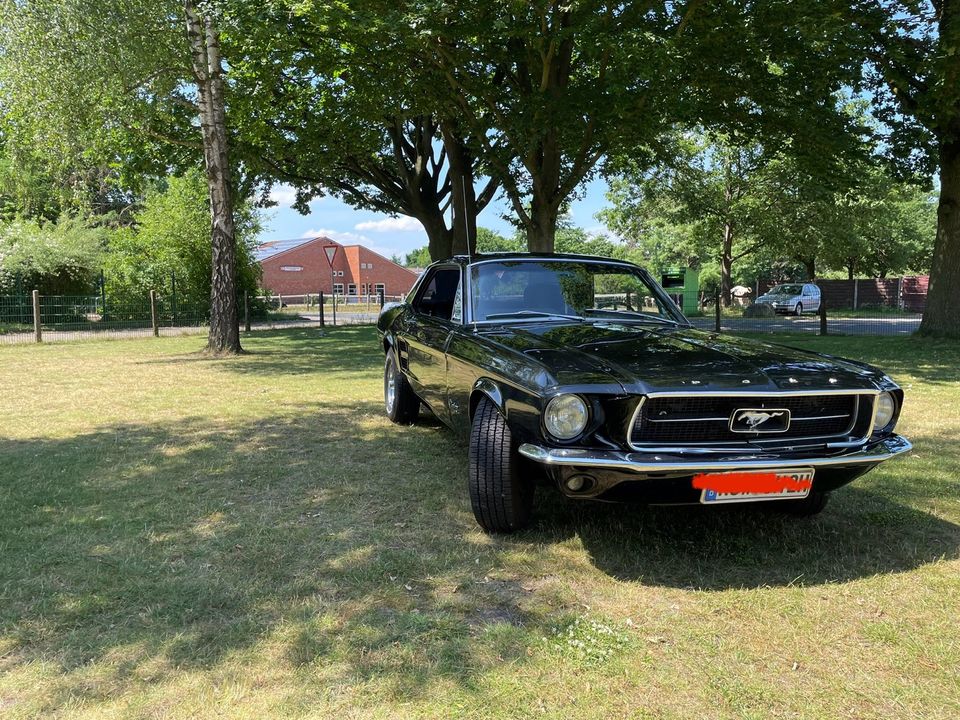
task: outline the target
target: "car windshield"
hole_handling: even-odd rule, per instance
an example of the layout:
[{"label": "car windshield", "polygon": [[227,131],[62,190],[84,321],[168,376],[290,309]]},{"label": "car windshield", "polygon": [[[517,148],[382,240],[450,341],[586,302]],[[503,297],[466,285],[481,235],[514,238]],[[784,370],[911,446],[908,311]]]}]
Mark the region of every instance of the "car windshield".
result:
[{"label": "car windshield", "polygon": [[802,286],[797,284],[784,284],[782,285],[777,285],[769,291],[769,294],[780,295],[799,295],[802,291]]},{"label": "car windshield", "polygon": [[471,293],[474,322],[515,319],[531,320],[603,318],[631,322],[682,323],[685,319],[673,303],[639,271],[626,265],[570,260],[512,260],[499,262],[483,262],[471,267]]}]

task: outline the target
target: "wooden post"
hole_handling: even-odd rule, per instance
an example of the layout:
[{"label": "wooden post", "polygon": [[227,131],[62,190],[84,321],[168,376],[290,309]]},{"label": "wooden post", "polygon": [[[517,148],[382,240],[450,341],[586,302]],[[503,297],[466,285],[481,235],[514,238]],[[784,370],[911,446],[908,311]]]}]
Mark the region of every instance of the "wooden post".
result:
[{"label": "wooden post", "polygon": [[319,321],[320,327],[325,327],[324,308],[324,294],[321,289],[318,296],[319,312]]},{"label": "wooden post", "polygon": [[244,325],[246,333],[251,331],[250,311],[249,304],[249,295],[248,291],[245,291],[244,296]]},{"label": "wooden post", "polygon": [[32,293],[33,316],[34,322],[35,341],[38,343],[42,342],[42,332],[41,319],[40,304],[39,291],[35,289]]},{"label": "wooden post", "polygon": [[156,306],[156,293],[152,288],[149,292],[149,298],[152,328],[154,337],[159,337],[159,330]]},{"label": "wooden post", "polygon": [[383,288],[379,288],[378,295],[379,304],[381,311],[384,306],[385,302],[385,292]]},{"label": "wooden post", "polygon": [[819,308],[819,315],[820,323],[819,334],[825,337],[828,333],[827,321],[826,306],[823,296],[821,294],[821,300]]},{"label": "wooden post", "polygon": [[721,331],[721,314],[720,291],[718,287],[715,297],[715,332],[720,333]]},{"label": "wooden post", "polygon": [[[855,278],[853,288],[853,308],[855,311],[858,307],[858,290],[859,280]],[[823,305],[823,298],[821,292],[821,305]]]}]

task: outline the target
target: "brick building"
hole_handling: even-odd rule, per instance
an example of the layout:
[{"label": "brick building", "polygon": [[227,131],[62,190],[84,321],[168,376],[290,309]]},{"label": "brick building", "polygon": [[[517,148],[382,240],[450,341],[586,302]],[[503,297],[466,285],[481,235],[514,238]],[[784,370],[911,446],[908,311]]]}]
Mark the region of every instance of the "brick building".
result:
[{"label": "brick building", "polygon": [[[256,257],[262,268],[262,287],[274,294],[296,296],[323,292],[328,294],[335,290],[338,295],[359,296],[376,294],[382,289],[386,296],[406,295],[418,277],[417,273],[399,265],[361,245],[341,245],[325,236],[294,241],[275,241],[264,243],[257,249]],[[327,260],[324,248],[333,246],[337,248],[332,270]]]}]

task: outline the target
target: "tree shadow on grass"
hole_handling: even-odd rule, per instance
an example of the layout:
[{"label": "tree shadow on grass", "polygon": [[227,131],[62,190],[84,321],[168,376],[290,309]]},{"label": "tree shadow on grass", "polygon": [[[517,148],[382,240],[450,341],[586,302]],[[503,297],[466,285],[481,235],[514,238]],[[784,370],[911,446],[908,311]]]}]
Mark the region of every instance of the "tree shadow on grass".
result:
[{"label": "tree shadow on grass", "polygon": [[[292,671],[304,666],[341,667],[343,682],[362,677],[389,684],[409,697],[443,677],[471,688],[475,673],[489,667],[495,655],[520,657],[518,636],[485,659],[475,641],[478,627],[505,623],[521,634],[551,621],[521,607],[522,593],[499,593],[500,614],[483,616],[489,588],[478,583],[477,547],[463,541],[463,452],[433,421],[388,432],[378,403],[363,403],[347,416],[334,406],[303,404],[296,414],[224,427],[191,417],[171,424],[121,425],[64,439],[0,440],[0,654],[5,672],[36,660],[59,669],[59,703],[71,698],[105,699],[138,682],[158,682],[185,669],[211,670],[240,652],[266,652]],[[81,677],[99,663],[101,676],[94,688]],[[307,418],[324,431],[303,433]]]},{"label": "tree shadow on grass", "polygon": [[[527,650],[577,607],[536,582],[538,573],[561,574],[570,559],[550,547],[578,535],[596,567],[615,578],[651,584],[715,589],[822,583],[908,570],[941,557],[958,557],[959,527],[856,487],[843,491],[820,519],[799,522],[732,508],[657,509],[566,503],[550,492],[542,492],[536,528],[509,538],[484,538],[469,513],[464,449],[433,420],[405,428],[387,425],[377,401],[343,411],[339,406],[307,402],[283,416],[241,422],[226,428],[201,417],[143,425],[121,425],[67,438],[0,442],[0,633],[5,671],[39,659],[59,670],[56,702],[113,697],[137,683],[157,683],[187,669],[218,672],[230,659],[247,652],[291,671],[324,672],[327,682],[373,682],[399,697],[412,698],[446,680],[476,693],[483,673],[506,662],[527,663]],[[98,665],[101,680],[87,684],[83,673]]]}]

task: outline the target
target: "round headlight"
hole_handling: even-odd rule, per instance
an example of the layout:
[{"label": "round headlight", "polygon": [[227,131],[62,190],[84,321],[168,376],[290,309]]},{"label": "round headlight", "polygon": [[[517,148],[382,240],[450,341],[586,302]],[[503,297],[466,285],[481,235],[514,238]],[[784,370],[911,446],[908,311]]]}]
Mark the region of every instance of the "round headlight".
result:
[{"label": "round headlight", "polygon": [[588,409],[586,403],[577,395],[568,394],[556,396],[548,402],[544,415],[544,424],[548,432],[554,437],[561,440],[569,440],[580,434],[586,426],[588,421]]},{"label": "round headlight", "polygon": [[877,397],[875,406],[874,429],[879,431],[889,425],[895,415],[896,409],[896,403],[891,393],[887,392],[881,392]]}]

